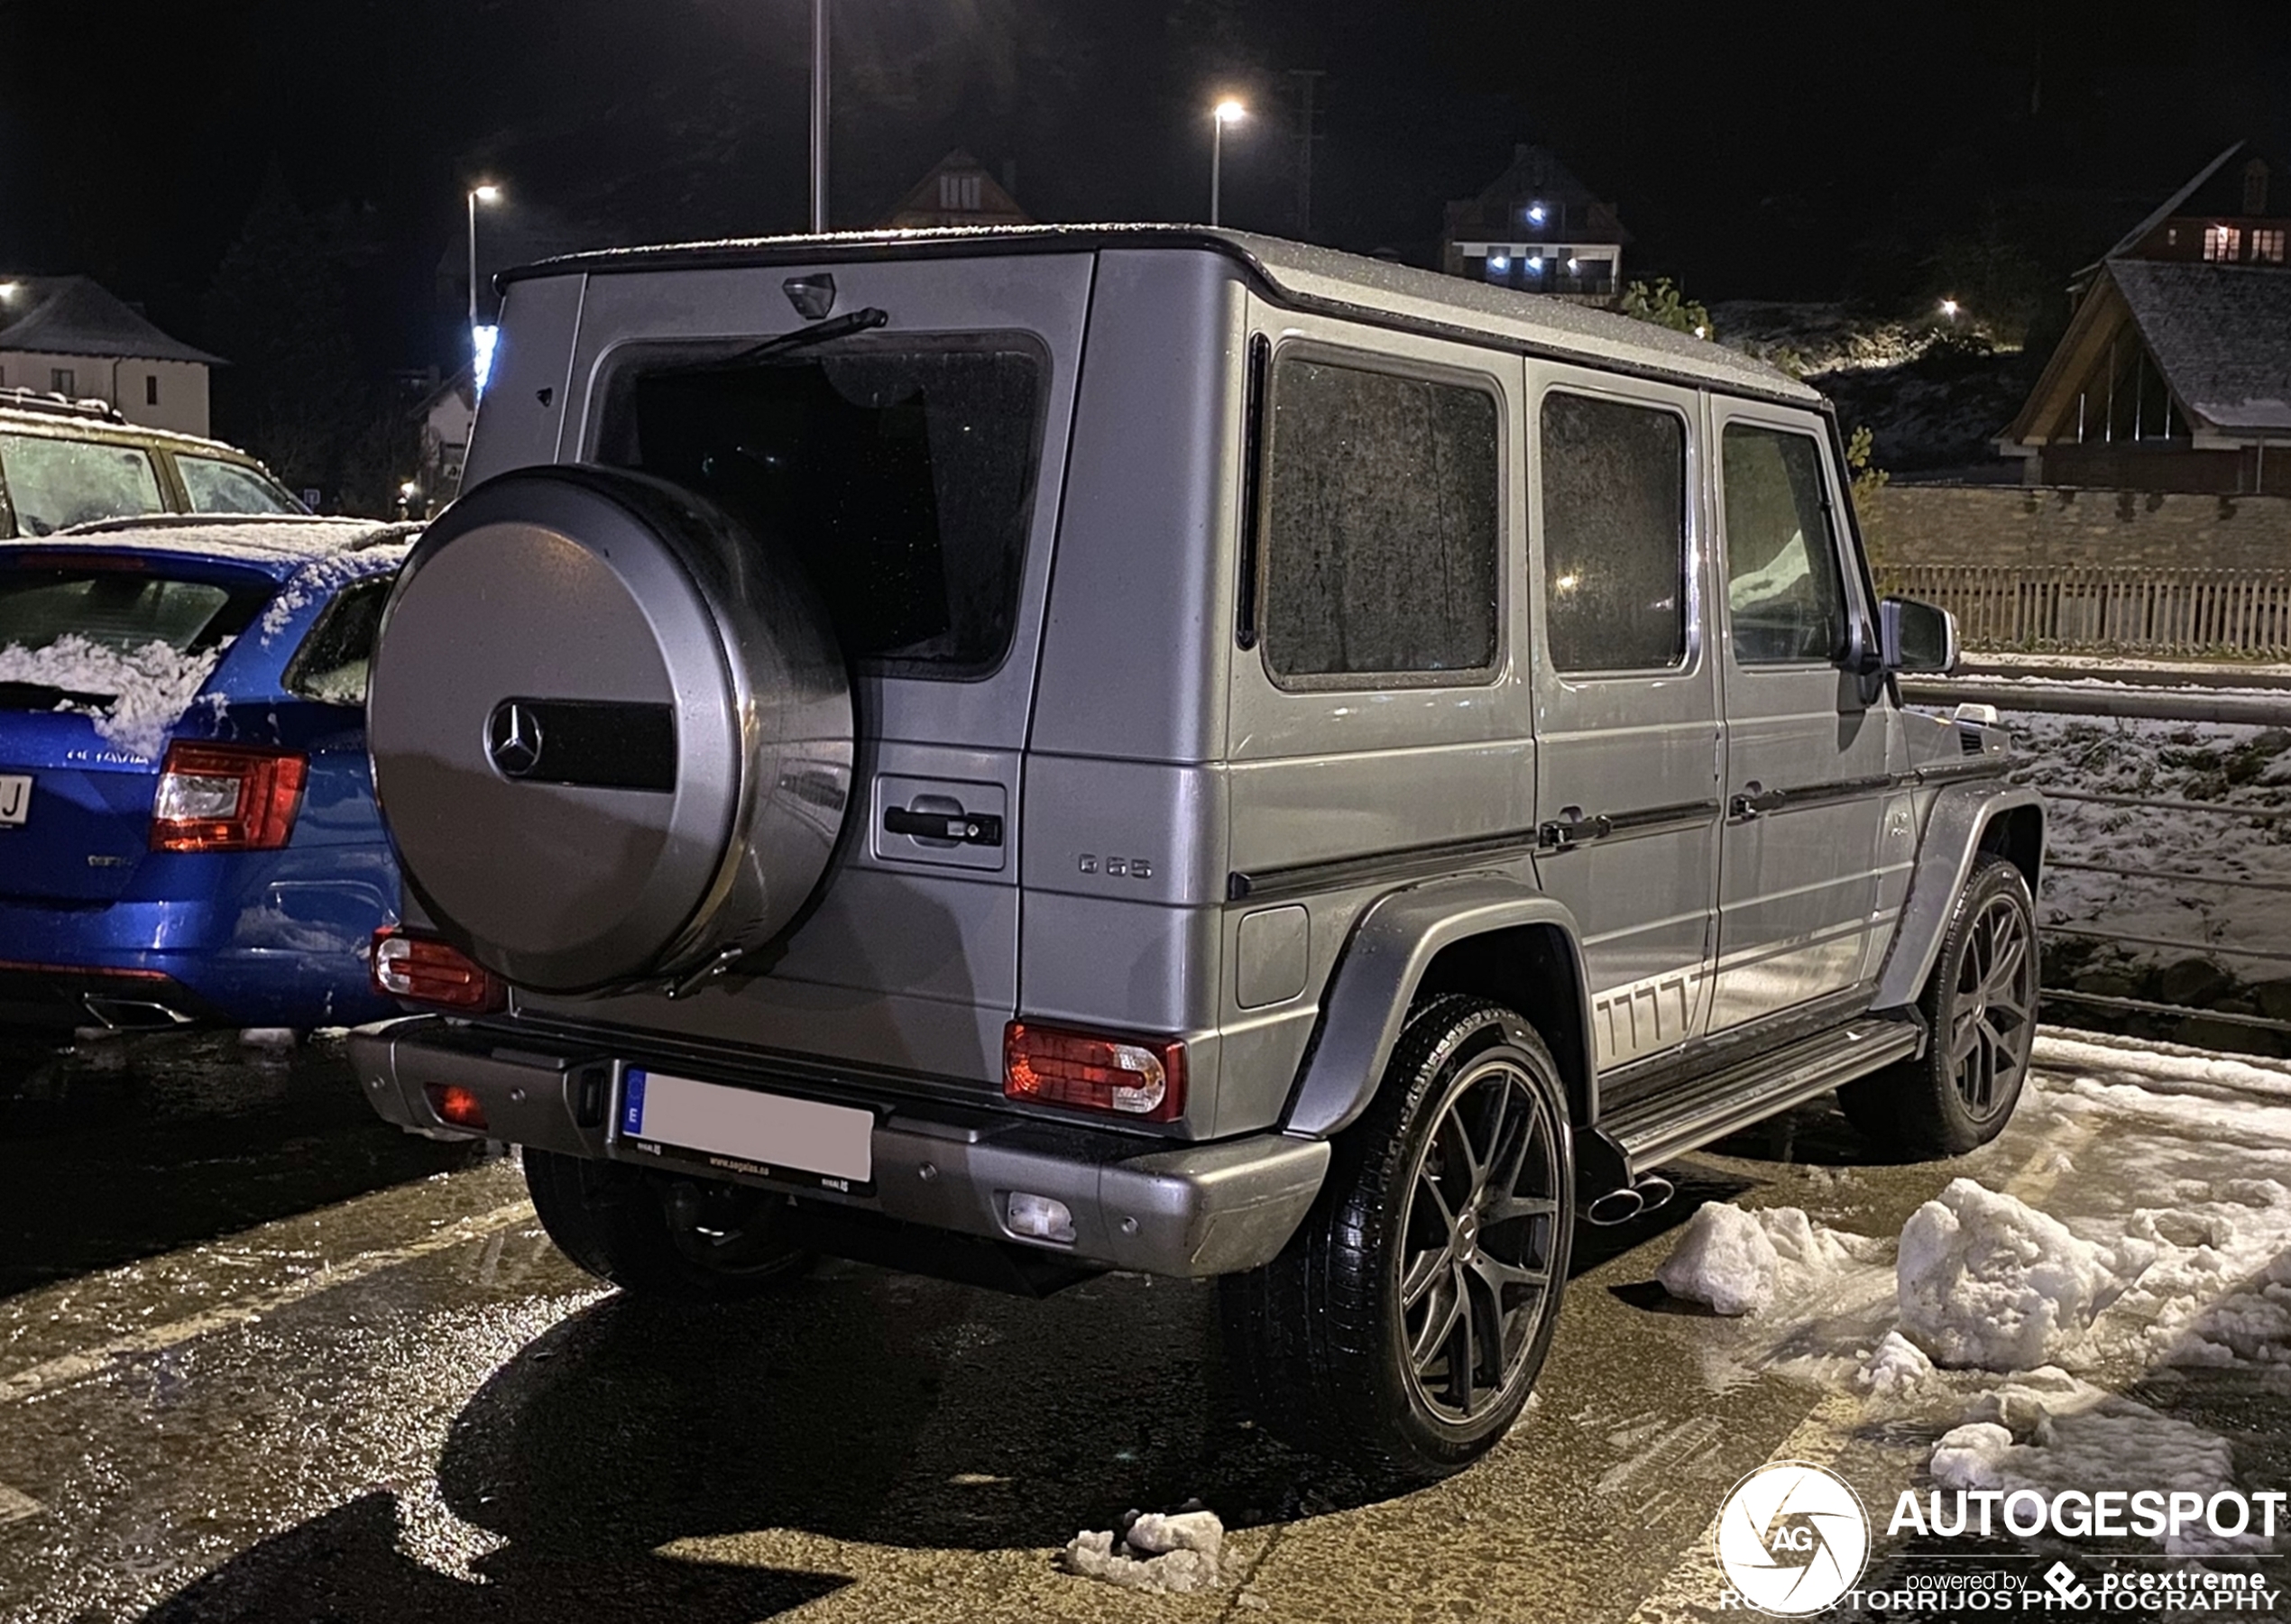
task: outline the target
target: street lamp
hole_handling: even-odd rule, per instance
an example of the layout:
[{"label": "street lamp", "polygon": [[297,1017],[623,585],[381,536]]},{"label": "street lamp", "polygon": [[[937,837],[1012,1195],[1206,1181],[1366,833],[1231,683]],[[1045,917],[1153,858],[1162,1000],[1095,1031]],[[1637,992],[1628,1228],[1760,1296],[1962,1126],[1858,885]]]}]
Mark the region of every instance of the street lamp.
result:
[{"label": "street lamp", "polygon": [[494,204],[501,198],[501,189],[495,184],[483,183],[468,190],[465,200],[468,224],[468,326],[472,346],[474,390],[482,396],[490,369],[494,333],[491,327],[481,328],[478,318],[478,275],[476,213],[479,203]]},{"label": "street lamp", "polygon": [[1961,305],[1952,298],[1944,298],[1939,304],[1939,309],[1954,326],[1962,309]]},{"label": "street lamp", "polygon": [[827,229],[829,111],[829,0],[812,0],[811,146],[810,223],[813,234],[823,234]]},{"label": "street lamp", "polygon": [[1239,121],[1247,116],[1247,108],[1238,100],[1228,98],[1218,103],[1213,111],[1213,144],[1212,181],[1209,224],[1216,227],[1220,222],[1221,184],[1221,152],[1223,131],[1227,125]]}]

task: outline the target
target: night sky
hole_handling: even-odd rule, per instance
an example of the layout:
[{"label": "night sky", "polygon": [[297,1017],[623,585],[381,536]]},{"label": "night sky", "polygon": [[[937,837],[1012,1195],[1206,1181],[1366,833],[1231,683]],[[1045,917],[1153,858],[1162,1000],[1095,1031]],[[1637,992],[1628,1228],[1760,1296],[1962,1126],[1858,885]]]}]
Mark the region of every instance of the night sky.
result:
[{"label": "night sky", "polygon": [[[1934,234],[2009,234],[2051,272],[2074,269],[2231,139],[2291,152],[2291,5],[2102,7],[2018,1],[1801,9],[1254,0],[836,0],[834,222],[869,225],[947,149],[966,146],[995,170],[1015,161],[1020,200],[1043,219],[1197,219],[1205,212],[1211,97],[1238,93],[1258,115],[1227,142],[1228,223],[1295,230],[1294,69],[1322,69],[1312,234],[1342,246],[1431,260],[1445,199],[1472,193],[1505,167],[1514,140],[1545,142],[1619,208],[1639,240],[1628,273],[1675,272],[1701,298],[1881,294]],[[435,284],[440,255],[459,249],[463,188],[479,176],[502,181],[510,201],[483,222],[496,258],[525,241],[634,241],[796,229],[804,215],[807,0],[253,0],[201,5],[122,0],[0,0],[0,271],[89,271],[195,339],[202,294],[274,165],[305,209],[340,209],[373,246],[361,272],[362,343],[385,366],[443,360],[453,326]]]}]

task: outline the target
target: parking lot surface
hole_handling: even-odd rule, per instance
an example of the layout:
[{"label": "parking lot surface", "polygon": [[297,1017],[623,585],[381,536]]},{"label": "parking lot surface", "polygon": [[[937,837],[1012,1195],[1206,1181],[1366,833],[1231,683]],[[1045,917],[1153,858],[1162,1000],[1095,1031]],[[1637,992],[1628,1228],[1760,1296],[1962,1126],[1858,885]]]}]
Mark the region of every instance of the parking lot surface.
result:
[{"label": "parking lot surface", "polygon": [[[174,1037],[14,1051],[0,1091],[0,1618],[32,1621],[282,1619],[464,1621],[990,1619],[1617,1619],[1718,1616],[1709,1528],[1732,1484],[1778,1455],[1833,1463],[1874,1509],[1921,1482],[1931,1430],[1873,1423],[1852,1381],[1821,1374],[1822,1313],[1727,1321],[1668,1298],[1652,1277],[1701,1201],[1802,1207],[1817,1223],[1884,1237],[1958,1175],[2074,1215],[2121,1204],[2127,1174],[2086,1116],[2029,1108],[1997,1144],[1948,1166],[1885,1165],[1825,1105],[1681,1162],[1679,1199],[1627,1229],[1586,1232],[1534,1409],[1492,1458],[1442,1485],[1404,1493],[1272,1443],[1237,1412],[1217,1345],[1214,1288],[1118,1275],[1037,1303],[829,1262],[782,1297],[731,1309],[666,1309],[607,1292],[550,1248],[511,1163],[405,1138],[369,1119],[334,1045],[248,1051],[226,1036]],[[1230,1527],[1224,1583],[1205,1595],[1139,1595],[1059,1572],[1053,1553],[1077,1530],[1198,1497]],[[2246,1480],[2291,1478],[2280,1386],[2230,1372],[2125,1374],[2123,1385],[2229,1442]],[[2006,1540],[1989,1555],[2035,1572],[2055,1553]]]}]

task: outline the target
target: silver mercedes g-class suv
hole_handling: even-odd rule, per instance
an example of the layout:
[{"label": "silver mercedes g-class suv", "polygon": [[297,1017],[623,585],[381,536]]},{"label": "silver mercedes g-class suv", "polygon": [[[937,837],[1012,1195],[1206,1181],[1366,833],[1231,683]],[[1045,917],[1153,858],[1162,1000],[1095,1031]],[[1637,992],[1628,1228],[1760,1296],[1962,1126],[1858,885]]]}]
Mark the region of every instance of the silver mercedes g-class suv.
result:
[{"label": "silver mercedes g-class suv", "polygon": [[1666,1195],[1665,1161],[1827,1091],[1891,1150],[1962,1152],[1998,1132],[2019,1094],[2033,1041],[2040,802],[2006,783],[2007,741],[1982,719],[1905,712],[1892,674],[1948,668],[1955,636],[1939,610],[1876,596],[1854,527],[1834,420],[1810,389],[1714,344],[1559,302],[1236,232],[1111,226],[845,235],[597,252],[515,271],[463,496],[424,536],[391,594],[372,671],[370,737],[380,802],[403,862],[409,925],[374,944],[384,987],[440,1009],[356,1033],[354,1064],[378,1110],[413,1130],[515,1142],[547,1230],[577,1263],[632,1291],[725,1298],[770,1289],[821,1252],[1037,1291],[1106,1269],[1219,1278],[1233,1356],[1268,1424],[1403,1476],[1450,1472],[1490,1447],[1522,1410],[1551,1336],[1577,1224],[1620,1222]]}]

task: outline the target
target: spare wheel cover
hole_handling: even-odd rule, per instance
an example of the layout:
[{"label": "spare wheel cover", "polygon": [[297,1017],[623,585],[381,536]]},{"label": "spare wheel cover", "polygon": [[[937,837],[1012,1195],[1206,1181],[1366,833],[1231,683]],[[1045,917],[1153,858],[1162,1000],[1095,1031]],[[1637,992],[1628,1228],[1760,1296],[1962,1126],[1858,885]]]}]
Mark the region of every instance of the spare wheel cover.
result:
[{"label": "spare wheel cover", "polygon": [[823,613],[793,558],[677,486],[623,471],[573,466],[523,469],[486,482],[455,503],[419,543],[393,591],[373,655],[367,720],[377,794],[410,892],[446,935],[483,965],[520,986],[567,994],[682,974],[728,949],[759,946],[792,921],[824,873],[848,794],[851,741],[849,687]]}]

